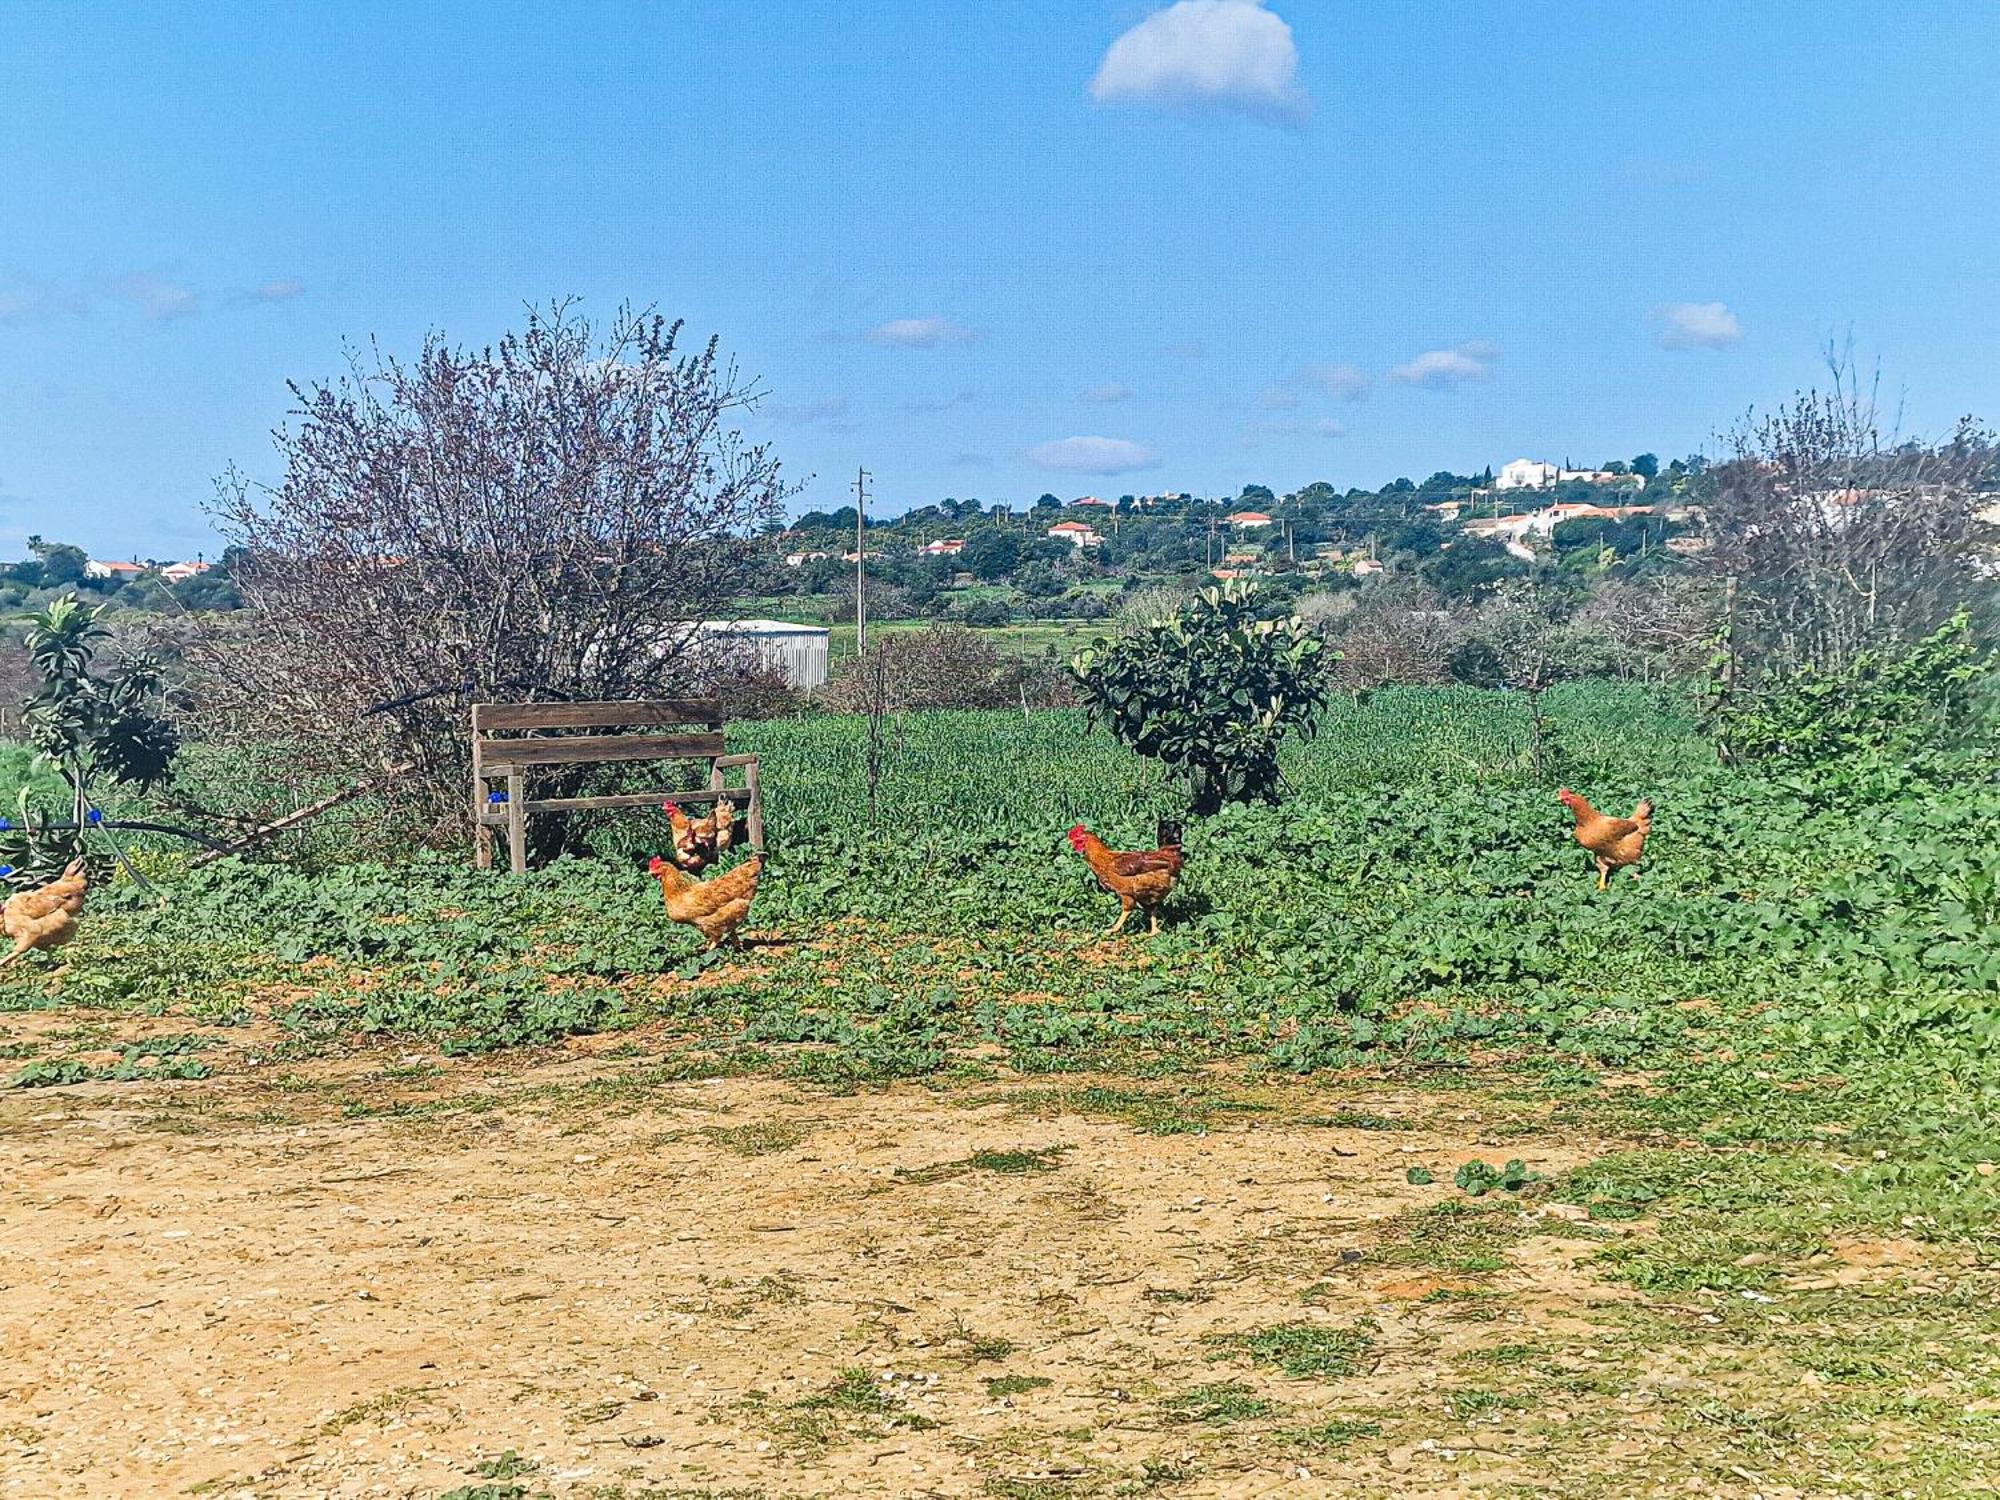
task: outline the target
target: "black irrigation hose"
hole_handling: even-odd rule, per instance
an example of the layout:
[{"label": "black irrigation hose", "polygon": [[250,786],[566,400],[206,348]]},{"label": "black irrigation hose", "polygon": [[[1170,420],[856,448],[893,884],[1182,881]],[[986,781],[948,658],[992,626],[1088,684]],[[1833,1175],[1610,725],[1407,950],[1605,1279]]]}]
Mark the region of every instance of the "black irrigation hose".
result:
[{"label": "black irrigation hose", "polygon": [[211,850],[222,851],[228,849],[228,845],[205,834],[174,826],[149,821],[100,819],[94,822],[53,822],[35,825],[38,830],[57,831],[74,831],[92,828],[117,829],[160,833],[181,837],[200,844]]}]

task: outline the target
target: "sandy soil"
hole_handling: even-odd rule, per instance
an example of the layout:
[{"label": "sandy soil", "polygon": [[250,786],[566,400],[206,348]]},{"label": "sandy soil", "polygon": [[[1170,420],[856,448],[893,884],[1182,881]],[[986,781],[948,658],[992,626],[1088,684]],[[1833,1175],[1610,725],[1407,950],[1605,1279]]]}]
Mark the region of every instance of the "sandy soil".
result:
[{"label": "sandy soil", "polygon": [[[1467,1157],[1524,1154],[1546,1174],[1585,1159],[1591,1143],[1542,1139],[1496,1150],[1446,1099],[1301,1088],[1204,1135],[1144,1135],[1127,1122],[1050,1108],[1047,1080],[837,1096],[756,1079],[623,1086],[600,1059],[537,1072],[459,1065],[418,1091],[424,1111],[343,1120],[328,1088],[241,1079],[41,1090],[1,1097],[0,1496],[433,1496],[484,1483],[533,1495],[1012,1496],[1169,1492],[1184,1495],[1484,1494],[1521,1479],[1521,1436],[1501,1413],[1469,1448],[1415,1442],[1356,1460],[1286,1445],[1287,1430],[1388,1410],[1434,1389],[1465,1348],[1575,1326],[1616,1297],[1572,1264],[1596,1247],[1545,1205],[1485,1285],[1517,1294],[1487,1323],[1438,1316],[1453,1277],[1396,1259],[1397,1216],[1452,1196],[1450,1168]],[[1346,1329],[1365,1318],[1377,1325],[1362,1367],[1338,1379],[1298,1379],[1220,1348],[1213,1338],[1291,1322]],[[1282,1411],[1249,1423],[1187,1419],[1170,1405],[1192,1387],[1237,1380]],[[1324,1124],[1332,1107],[1406,1118],[1418,1128],[1396,1131]],[[509,1482],[476,1469],[510,1449],[537,1466]],[[841,1404],[814,1403],[856,1367],[868,1376]],[[1027,1172],[1015,1156],[969,1162],[976,1152],[1048,1152]],[[987,1388],[1003,1375],[1048,1382],[1004,1395]],[[1442,1169],[1435,1187],[1405,1182],[1412,1162]]]}]

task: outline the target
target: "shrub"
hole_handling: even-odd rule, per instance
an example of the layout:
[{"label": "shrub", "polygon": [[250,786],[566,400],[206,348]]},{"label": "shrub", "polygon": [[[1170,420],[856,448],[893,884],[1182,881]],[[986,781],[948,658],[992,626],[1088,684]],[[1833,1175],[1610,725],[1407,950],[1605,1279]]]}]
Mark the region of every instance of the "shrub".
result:
[{"label": "shrub", "polygon": [[1966,612],[1961,611],[1929,637],[1904,650],[1886,648],[1859,653],[1844,667],[1824,671],[1808,665],[1750,692],[1723,699],[1711,716],[1711,726],[1731,759],[1783,761],[1804,764],[1879,755],[1901,756],[1917,750],[1945,746],[1962,739],[1972,725],[1976,686],[1993,670],[1994,658],[1974,641]]},{"label": "shrub", "polygon": [[1071,663],[1091,716],[1139,754],[1161,761],[1184,783],[1195,815],[1209,815],[1231,802],[1276,801],[1281,779],[1276,753],[1286,734],[1294,730],[1309,738],[1326,699],[1327,648],[1295,617],[1260,620],[1256,588],[1233,583],[1203,591],[1176,616],[1132,632],[1115,642],[1101,638]]},{"label": "shrub", "polygon": [[825,706],[838,712],[867,712],[875,695],[877,680],[873,667],[879,662],[881,706],[890,711],[1008,706],[1018,697],[1018,673],[990,643],[963,628],[938,622],[918,630],[873,632],[865,655],[849,664],[822,695]]}]

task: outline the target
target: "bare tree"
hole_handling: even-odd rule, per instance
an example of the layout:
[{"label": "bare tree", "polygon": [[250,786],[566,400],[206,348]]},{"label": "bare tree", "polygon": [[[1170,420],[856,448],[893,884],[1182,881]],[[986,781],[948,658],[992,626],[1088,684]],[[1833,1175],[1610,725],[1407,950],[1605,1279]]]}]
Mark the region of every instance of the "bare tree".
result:
[{"label": "bare tree", "polygon": [[1464,628],[1429,591],[1412,586],[1379,582],[1360,592],[1358,603],[1329,629],[1342,654],[1333,669],[1336,684],[1351,695],[1389,684],[1439,684],[1450,680],[1450,657],[1464,639]]},{"label": "bare tree", "polygon": [[1864,389],[1848,353],[1828,348],[1829,389],[1807,391],[1770,416],[1748,416],[1730,436],[1732,456],[1711,471],[1705,503],[1709,566],[1731,583],[1731,648],[1737,662],[1783,673],[1804,666],[1834,668],[1867,648],[1916,641],[1931,633],[1979,589],[1980,507],[1992,500],[1995,454],[1993,435],[1965,417],[1942,442],[1903,437],[1881,412],[1873,383]]},{"label": "bare tree", "polygon": [[432,334],[413,363],[375,353],[332,382],[293,386],[295,423],[275,435],[282,476],[268,488],[230,474],[211,509],[219,531],[241,551],[233,572],[254,615],[249,632],[208,636],[197,649],[204,722],[222,734],[285,742],[302,761],[331,770],[413,760],[415,796],[436,835],[460,831],[467,817],[465,705],[474,700],[629,698],[670,693],[688,681],[695,622],[722,612],[752,569],[755,532],[780,516],[787,489],[767,448],[746,443],[728,422],[756,397],[710,343],[692,355],[679,349],[680,324],[623,309],[601,335],[567,303],[558,303],[491,348],[465,351]]},{"label": "bare tree", "polygon": [[1575,623],[1601,633],[1614,651],[1614,665],[1621,675],[1636,675],[1647,682],[1687,677],[1703,669],[1715,650],[1717,630],[1723,616],[1723,587],[1716,579],[1660,572],[1631,580],[1616,580],[1600,585],[1576,614]]}]

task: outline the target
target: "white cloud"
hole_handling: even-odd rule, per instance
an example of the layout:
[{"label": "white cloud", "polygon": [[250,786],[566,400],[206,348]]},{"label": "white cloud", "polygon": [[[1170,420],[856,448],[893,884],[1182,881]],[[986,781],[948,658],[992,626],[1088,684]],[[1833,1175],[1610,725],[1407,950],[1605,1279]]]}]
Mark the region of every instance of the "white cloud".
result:
[{"label": "white cloud", "polygon": [[1366,374],[1352,364],[1319,364],[1306,367],[1300,377],[1336,399],[1348,401],[1360,401],[1366,397],[1370,383]]},{"label": "white cloud", "polygon": [[182,285],[164,281],[143,272],[126,278],[121,287],[122,294],[137,303],[144,317],[150,320],[163,321],[193,316],[201,311],[200,300],[193,291]]},{"label": "white cloud", "polygon": [[1299,404],[1298,396],[1282,386],[1272,386],[1262,392],[1258,401],[1260,408],[1267,410],[1284,410],[1294,408]]},{"label": "white cloud", "polygon": [[1037,466],[1051,470],[1099,475],[1113,475],[1151,467],[1159,461],[1152,449],[1128,440],[1096,436],[1074,436],[1041,444],[1028,450],[1027,457]]},{"label": "white cloud", "polygon": [[1661,347],[1672,349],[1704,348],[1719,349],[1738,343],[1745,336],[1739,319],[1723,302],[1685,302],[1663,304],[1654,310],[1653,319],[1661,325],[1657,340]]},{"label": "white cloud", "polygon": [[1402,383],[1423,385],[1442,388],[1486,378],[1499,354],[1497,347],[1481,341],[1471,341],[1449,348],[1426,351],[1389,371],[1389,378]]},{"label": "white cloud", "polygon": [[291,300],[303,294],[305,288],[301,282],[291,279],[280,279],[267,282],[254,289],[250,295],[250,300],[262,303],[273,303]]},{"label": "white cloud", "polygon": [[849,406],[845,398],[836,396],[826,398],[804,405],[773,404],[766,409],[768,415],[779,422],[802,425],[834,420],[846,415]]},{"label": "white cloud", "polygon": [[1298,126],[1306,120],[1311,106],[1297,79],[1299,58],[1289,25],[1258,0],[1178,0],[1135,25],[1112,42],[1088,88],[1099,104],[1140,102],[1188,110],[1230,110],[1280,125]]},{"label": "white cloud", "polygon": [[906,348],[930,348],[945,344],[969,342],[977,337],[976,331],[941,316],[933,316],[897,319],[882,323],[867,334],[868,340],[881,345]]},{"label": "white cloud", "polygon": [[1322,417],[1317,419],[1256,422],[1250,425],[1245,434],[1245,442],[1250,442],[1260,435],[1287,436],[1336,437],[1345,435],[1346,428],[1335,419]]},{"label": "white cloud", "polygon": [[1131,399],[1135,394],[1132,388],[1124,384],[1113,382],[1094,387],[1082,393],[1081,399],[1086,402],[1104,404],[1121,402]]}]

